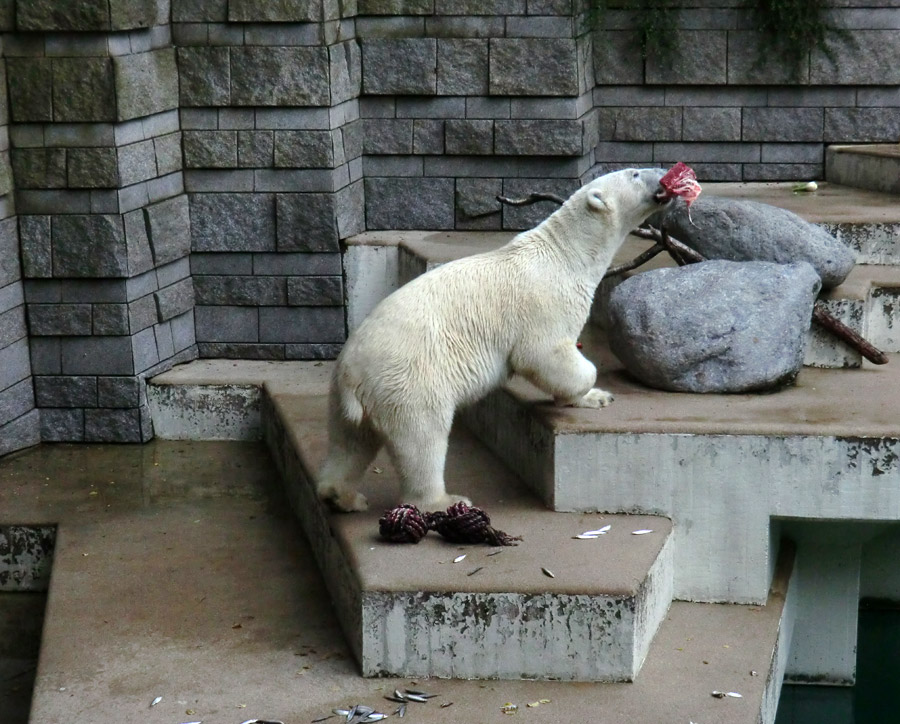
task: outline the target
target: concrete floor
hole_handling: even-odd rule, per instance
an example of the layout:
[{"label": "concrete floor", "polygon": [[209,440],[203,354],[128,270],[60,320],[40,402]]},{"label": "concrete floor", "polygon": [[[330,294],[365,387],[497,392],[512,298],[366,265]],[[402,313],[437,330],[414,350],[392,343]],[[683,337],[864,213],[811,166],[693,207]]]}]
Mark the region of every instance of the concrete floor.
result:
[{"label": "concrete floor", "polygon": [[[410,681],[362,679],[339,629],[309,549],[282,496],[277,477],[262,446],[254,443],[194,443],[157,441],[144,446],[43,446],[0,460],[0,522],[60,524],[30,724],[173,724],[202,721],[206,724],[234,724],[258,717],[300,724],[329,714],[333,707],[362,703],[394,711],[381,696]],[[529,682],[426,681],[418,685],[442,695],[428,704],[411,704],[407,716],[414,722],[488,722],[505,720],[500,708],[508,702],[519,704],[518,717],[536,722],[755,722],[781,608],[778,594],[768,607],[673,604],[637,683],[612,685]],[[711,698],[712,689],[741,691],[743,699]],[[551,701],[531,709],[525,705],[543,699]]]}]

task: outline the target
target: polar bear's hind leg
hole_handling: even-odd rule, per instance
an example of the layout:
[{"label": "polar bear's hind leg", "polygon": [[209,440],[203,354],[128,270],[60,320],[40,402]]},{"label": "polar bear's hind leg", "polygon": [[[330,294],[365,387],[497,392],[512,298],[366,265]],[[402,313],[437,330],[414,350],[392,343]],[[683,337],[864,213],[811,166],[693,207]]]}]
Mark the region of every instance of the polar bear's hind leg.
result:
[{"label": "polar bear's hind leg", "polygon": [[354,487],[374,459],[382,445],[382,441],[374,431],[365,426],[357,426],[345,420],[332,424],[331,429],[328,454],[319,474],[316,489],[318,498],[341,512],[365,511],[369,507],[365,496],[359,492]]},{"label": "polar bear's hind leg", "polygon": [[452,416],[452,412],[446,420],[419,411],[402,420],[396,418],[392,425],[392,432],[386,444],[401,478],[401,499],[403,503],[413,504],[423,510],[434,511],[461,501],[470,504],[469,500],[463,496],[445,492],[444,474]]}]

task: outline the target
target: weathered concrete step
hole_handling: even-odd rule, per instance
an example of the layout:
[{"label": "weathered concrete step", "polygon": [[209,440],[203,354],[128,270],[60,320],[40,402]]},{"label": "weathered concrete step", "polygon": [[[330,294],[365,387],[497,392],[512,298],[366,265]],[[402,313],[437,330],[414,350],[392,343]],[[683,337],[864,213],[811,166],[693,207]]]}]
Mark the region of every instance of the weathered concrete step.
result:
[{"label": "weathered concrete step", "polygon": [[166,440],[261,440],[260,408],[263,384],[270,380],[305,380],[317,390],[327,385],[332,367],[323,362],[299,361],[269,361],[214,359],[204,359],[177,366],[151,380],[146,389],[155,437]]},{"label": "weathered concrete step", "polygon": [[865,145],[833,145],[826,148],[826,179],[831,183],[890,194],[900,194],[900,144],[869,144]]},{"label": "weathered concrete step", "polygon": [[[389,249],[381,243],[388,239],[387,232],[367,236],[373,247],[360,242],[348,255],[355,265],[353,269],[347,268],[350,308],[351,329],[357,325],[378,301],[395,288],[430,269],[452,260],[498,247],[511,238],[509,233],[445,232],[403,232],[398,247],[394,281],[389,287],[380,276],[377,282],[372,271],[365,272],[359,265],[367,258],[382,259]],[[855,267],[844,284],[824,294],[823,300],[831,314],[861,334],[886,353],[900,352],[900,266],[865,264]],[[830,368],[859,367],[863,359],[858,352],[817,326],[810,329],[805,365]],[[603,326],[606,297],[624,276],[608,280],[597,290],[592,322]],[[630,261],[652,244],[631,236],[616,255],[613,265]],[[632,273],[675,264],[666,254],[661,254]],[[378,275],[384,271],[383,267],[378,268]]]},{"label": "weathered concrete step", "polygon": [[[326,447],[326,391],[267,383],[262,416],[266,440],[279,467],[295,511],[307,533],[330,590],[338,614],[364,675],[455,678],[548,679],[575,681],[630,681],[636,676],[672,599],[671,524],[665,517],[568,515],[549,512],[489,453],[462,429],[453,435],[447,467],[448,488],[464,494],[491,513],[493,526],[525,537],[518,546],[500,549],[452,545],[432,533],[417,545],[392,545],[379,539],[377,521],[383,511],[396,503],[398,481],[389,460],[378,459],[360,486],[370,501],[370,512],[350,515],[331,514],[315,499],[313,479]],[[573,535],[609,524],[609,533],[595,540],[574,540]],[[638,529],[650,529],[653,533],[632,535]],[[464,562],[452,562],[464,553]]]}]

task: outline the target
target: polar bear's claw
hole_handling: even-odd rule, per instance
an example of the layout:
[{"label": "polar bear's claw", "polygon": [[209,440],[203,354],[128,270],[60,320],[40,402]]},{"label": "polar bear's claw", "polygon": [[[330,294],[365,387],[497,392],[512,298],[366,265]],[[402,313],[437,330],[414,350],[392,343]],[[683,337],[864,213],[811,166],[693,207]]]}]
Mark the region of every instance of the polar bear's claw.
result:
[{"label": "polar bear's claw", "polygon": [[597,388],[593,388],[586,393],[580,400],[575,403],[574,407],[596,409],[607,407],[614,400],[614,396],[610,392]]}]

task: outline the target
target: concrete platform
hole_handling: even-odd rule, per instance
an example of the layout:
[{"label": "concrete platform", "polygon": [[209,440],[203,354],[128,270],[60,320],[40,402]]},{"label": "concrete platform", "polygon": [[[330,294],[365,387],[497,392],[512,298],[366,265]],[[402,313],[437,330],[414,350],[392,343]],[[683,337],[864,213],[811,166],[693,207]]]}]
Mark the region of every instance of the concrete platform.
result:
[{"label": "concrete platform", "polygon": [[[154,442],[144,446],[46,445],[0,460],[0,523],[54,523],[59,534],[30,723],[159,724],[193,721],[233,723],[256,717],[297,723],[328,715],[334,707],[365,703],[391,713],[383,696],[398,687],[418,686],[441,696],[408,712],[416,721],[455,722],[494,720],[508,701],[518,705],[520,715],[538,716],[544,721],[689,721],[735,724],[772,723],[780,680],[777,657],[784,654],[791,627],[785,613],[786,574],[764,607],[674,603],[664,620],[638,680],[632,684],[574,684],[561,682],[361,679],[306,543],[279,490],[276,472],[259,444]],[[742,699],[715,699],[712,690],[741,692]],[[8,709],[3,724],[19,724]],[[549,698],[533,712],[526,704]]]},{"label": "concrete platform", "polygon": [[[671,523],[666,518],[637,516],[556,515],[544,508],[514,477],[463,430],[455,432],[447,462],[447,488],[464,494],[491,513],[493,526],[524,538],[519,545],[499,549],[451,545],[433,533],[416,545],[391,545],[377,538],[378,517],[398,502],[398,481],[393,467],[383,455],[364,479],[360,489],[370,501],[370,512],[351,515],[330,514],[314,497],[314,478],[326,449],[326,387],[314,394],[280,382],[267,384],[263,404],[264,435],[286,483],[294,509],[310,537],[321,569],[328,571],[336,609],[365,676],[399,675],[453,678],[550,679],[584,681],[630,681],[638,674],[654,635],[672,600]],[[573,540],[574,535],[611,524],[611,532],[596,540]],[[652,533],[636,536],[631,531],[652,528]],[[461,553],[467,557],[459,563],[452,562]]]},{"label": "concrete platform", "polygon": [[[857,251],[858,264],[844,284],[824,295],[823,300],[830,313],[863,335],[884,352],[900,352],[900,205],[896,196],[824,183],[813,193],[794,193],[790,183],[712,183],[704,185],[704,193],[755,200],[788,209],[814,223],[820,224]],[[364,233],[350,239],[344,258],[348,295],[348,324],[351,332],[381,299],[400,285],[442,263],[498,247],[512,238],[513,232],[447,232],[383,231]],[[806,364],[823,367],[859,367],[862,359],[859,353],[815,326],[810,333]],[[614,264],[626,262],[648,247],[648,242],[634,238],[628,240],[616,256]],[[598,289],[595,320],[602,319],[603,300],[616,282],[611,280]],[[667,255],[660,255],[640,269],[672,264]]]}]

